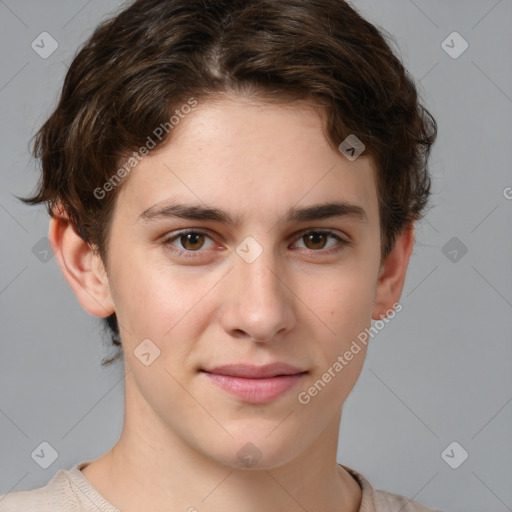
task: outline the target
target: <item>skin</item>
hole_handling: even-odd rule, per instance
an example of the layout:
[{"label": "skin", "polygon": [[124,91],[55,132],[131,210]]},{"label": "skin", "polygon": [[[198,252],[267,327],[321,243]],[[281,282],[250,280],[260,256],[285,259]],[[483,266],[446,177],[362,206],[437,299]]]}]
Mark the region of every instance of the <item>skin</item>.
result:
[{"label": "skin", "polygon": [[[305,103],[270,105],[235,96],[200,104],[174,128],[171,141],[153,151],[139,163],[118,192],[111,230],[106,266],[92,249],[79,238],[64,211],[58,210],[50,225],[50,239],[63,273],[86,312],[103,318],[115,311],[120,322],[125,361],[125,419],[122,434],[113,448],[81,470],[87,479],[111,503],[125,512],[182,510],[191,512],[322,511],[358,511],[362,493],[356,481],[336,461],[342,406],[360,374],[366,353],[366,346],[305,406],[296,399],[299,392],[308,389],[350,346],[355,337],[399,301],[414,240],[414,228],[403,231],[385,262],[380,262],[380,227],[373,160],[363,156],[351,161],[330,146],[322,132],[321,113]],[[271,403],[255,405],[241,401],[213,385],[198,369],[236,362],[259,365],[281,360],[309,372],[297,386]],[[240,225],[232,226],[209,220],[162,219],[145,223],[137,220],[142,211],[171,198],[188,203],[201,201],[240,216]],[[288,224],[282,220],[290,208],[341,200],[363,207],[368,220],[342,217]],[[147,367],[133,354],[137,346],[148,337],[160,349],[160,355]],[[253,263],[247,263],[235,250],[250,235],[264,251]],[[351,243],[328,255],[327,251],[339,242],[330,236],[312,241],[303,234],[307,230],[330,230]],[[257,465],[246,467],[236,454],[249,441],[262,455]],[[185,228],[199,228],[207,236],[189,242],[181,236],[166,244],[163,238]],[[170,247],[195,254],[188,259],[170,251]]]}]

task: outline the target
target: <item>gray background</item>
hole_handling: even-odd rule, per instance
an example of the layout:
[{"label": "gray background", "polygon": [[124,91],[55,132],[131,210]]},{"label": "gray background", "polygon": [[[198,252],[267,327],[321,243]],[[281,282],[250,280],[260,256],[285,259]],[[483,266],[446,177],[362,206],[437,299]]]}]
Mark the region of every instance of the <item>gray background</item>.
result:
[{"label": "gray background", "polygon": [[[512,0],[445,1],[437,0],[361,0],[352,3],[369,19],[394,35],[404,62],[417,81],[424,100],[439,123],[439,136],[430,162],[434,183],[433,209],[417,228],[417,238],[402,297],[403,310],[372,341],[361,377],[345,405],[337,460],[361,472],[378,488],[403,494],[428,506],[449,511],[512,511],[512,351],[511,334],[512,302],[512,240],[510,224],[512,209],[512,123]],[[31,193],[39,175],[28,153],[28,141],[55,105],[64,75],[78,45],[87,38],[98,21],[121,4],[113,1],[24,1],[0,0],[0,103],[2,163],[0,205],[2,228],[0,290],[1,309],[0,408],[0,494],[45,485],[58,469],[98,457],[115,443],[123,425],[123,366],[101,369],[100,359],[110,352],[102,341],[99,320],[84,313],[53,257],[44,263],[44,247],[37,245],[47,234],[49,220],[44,208],[25,207],[12,196]],[[47,31],[58,41],[58,50],[44,60],[30,46],[42,31]],[[43,470],[30,455],[45,440],[59,452],[56,462]],[[458,469],[452,469],[440,455],[455,440],[470,454]],[[440,44],[455,30],[470,44],[458,58],[451,58]],[[460,48],[460,41],[447,39],[454,52]],[[451,460],[459,457],[458,447]]]}]

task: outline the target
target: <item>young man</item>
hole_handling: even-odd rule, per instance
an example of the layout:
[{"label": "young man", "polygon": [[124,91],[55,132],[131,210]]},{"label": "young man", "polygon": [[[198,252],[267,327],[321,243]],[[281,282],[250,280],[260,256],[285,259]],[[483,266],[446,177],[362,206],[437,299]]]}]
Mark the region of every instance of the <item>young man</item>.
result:
[{"label": "young man", "polygon": [[46,487],[1,496],[0,511],[199,511],[424,512],[429,509],[407,498],[374,489],[362,475],[336,461],[342,407],[361,371],[368,344],[364,334],[372,319],[382,321],[396,313],[414,240],[414,223],[423,214],[431,187],[426,163],[436,132],[435,121],[419,103],[413,83],[378,31],[341,0],[286,1],[140,0],[101,24],[70,65],[58,107],[36,136],[35,155],[42,160],[43,177],[37,194],[25,202],[46,204],[51,215],[49,238],[65,277],[87,313],[106,318],[125,368],[125,422],[119,441],[101,457],[58,472]]}]

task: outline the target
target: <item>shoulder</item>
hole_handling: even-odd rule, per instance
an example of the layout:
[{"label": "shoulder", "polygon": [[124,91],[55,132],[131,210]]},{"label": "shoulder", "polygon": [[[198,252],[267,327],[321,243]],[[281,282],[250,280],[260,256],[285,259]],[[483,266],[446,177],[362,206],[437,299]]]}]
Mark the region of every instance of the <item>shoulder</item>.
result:
[{"label": "shoulder", "polygon": [[362,489],[362,498],[359,512],[443,512],[441,511],[428,508],[420,503],[404,496],[388,492],[383,490],[375,489],[372,485],[363,475],[352,469],[343,465],[341,466],[352,475]]},{"label": "shoulder", "polygon": [[381,490],[374,490],[375,512],[441,512],[441,511],[428,508],[420,503],[404,496]]},{"label": "shoulder", "polygon": [[39,487],[34,489],[14,492],[0,495],[0,512],[55,512],[64,510],[67,512],[81,512],[80,501],[74,491],[66,471],[61,469],[53,477],[45,486]]}]

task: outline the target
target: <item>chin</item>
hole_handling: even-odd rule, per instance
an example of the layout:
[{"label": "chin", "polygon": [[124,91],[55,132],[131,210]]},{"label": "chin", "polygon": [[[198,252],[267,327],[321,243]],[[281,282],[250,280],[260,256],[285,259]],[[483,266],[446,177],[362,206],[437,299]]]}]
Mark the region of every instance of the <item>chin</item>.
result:
[{"label": "chin", "polygon": [[270,470],[282,466],[291,461],[297,456],[297,443],[290,440],[294,439],[288,435],[282,437],[276,431],[268,435],[276,425],[275,422],[272,428],[246,429],[244,433],[240,432],[232,438],[226,434],[224,443],[209,438],[210,446],[215,446],[215,452],[208,450],[205,454],[218,463],[235,470]]}]

